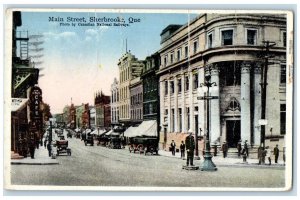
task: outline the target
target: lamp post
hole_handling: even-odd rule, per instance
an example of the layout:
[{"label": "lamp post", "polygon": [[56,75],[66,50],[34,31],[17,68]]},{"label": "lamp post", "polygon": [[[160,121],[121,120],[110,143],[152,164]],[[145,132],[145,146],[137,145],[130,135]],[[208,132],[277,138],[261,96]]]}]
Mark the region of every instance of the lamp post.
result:
[{"label": "lamp post", "polygon": [[217,85],[215,82],[211,83],[211,68],[209,68],[209,74],[205,75],[205,79],[204,83],[201,83],[200,86],[203,90],[207,90],[206,96],[203,96],[198,99],[202,100],[206,100],[207,110],[207,127],[206,125],[207,132],[205,144],[205,150],[204,161],[201,168],[201,171],[215,171],[217,170],[216,166],[212,161],[212,156],[210,152],[210,148],[209,129],[209,125],[210,121],[209,117],[210,115],[210,111],[209,100],[212,99],[216,99],[219,97],[213,96],[209,96],[209,91],[210,87],[217,86]]}]

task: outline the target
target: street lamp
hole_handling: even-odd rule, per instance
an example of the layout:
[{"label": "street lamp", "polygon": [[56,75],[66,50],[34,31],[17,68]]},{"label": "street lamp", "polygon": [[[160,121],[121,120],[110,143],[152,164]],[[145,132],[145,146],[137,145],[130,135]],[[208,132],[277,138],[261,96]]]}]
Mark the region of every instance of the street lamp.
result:
[{"label": "street lamp", "polygon": [[211,68],[209,68],[209,74],[206,75],[204,83],[201,83],[200,86],[203,90],[204,92],[208,92],[206,94],[206,96],[200,97],[200,100],[206,100],[207,110],[207,130],[205,150],[204,161],[201,168],[201,171],[215,171],[217,170],[216,166],[212,161],[212,157],[210,152],[210,148],[209,129],[209,125],[210,121],[209,117],[210,115],[209,100],[212,99],[217,99],[218,97],[213,96],[209,96],[209,91],[210,87],[217,86],[217,85],[215,82],[211,83]]}]

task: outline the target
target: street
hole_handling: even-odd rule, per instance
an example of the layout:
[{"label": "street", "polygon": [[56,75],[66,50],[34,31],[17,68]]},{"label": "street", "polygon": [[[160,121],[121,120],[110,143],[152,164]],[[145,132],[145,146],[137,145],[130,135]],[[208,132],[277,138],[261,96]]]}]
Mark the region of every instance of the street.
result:
[{"label": "street", "polygon": [[[185,161],[180,159],[162,156],[146,156],[138,154],[129,153],[128,149],[109,149],[102,146],[85,146],[82,140],[74,138],[68,138],[70,147],[72,151],[72,156],[63,155],[56,157],[60,165],[11,165],[11,176],[13,185],[47,185],[80,186],[152,186],[175,187],[183,186],[186,187],[238,187],[261,188],[269,188],[284,187],[285,181],[284,175],[285,171],[284,168],[268,168],[225,166],[219,166],[216,172],[191,171],[183,170],[181,166],[185,164]],[[195,165],[199,166],[204,160],[196,160]]]}]

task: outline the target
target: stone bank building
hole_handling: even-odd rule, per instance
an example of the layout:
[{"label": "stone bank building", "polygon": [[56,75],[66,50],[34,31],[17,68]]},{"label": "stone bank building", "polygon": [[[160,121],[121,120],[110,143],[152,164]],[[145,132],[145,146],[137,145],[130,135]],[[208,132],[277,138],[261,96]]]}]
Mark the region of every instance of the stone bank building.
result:
[{"label": "stone bank building", "polygon": [[[231,148],[235,148],[239,140],[246,141],[253,146],[259,146],[261,139],[261,127],[259,123],[261,118],[262,94],[261,84],[262,67],[265,62],[265,55],[269,56],[266,101],[266,118],[268,122],[265,131],[266,145],[279,144],[281,149],[284,145],[284,136],[286,132],[286,21],[285,15],[254,14],[203,14],[183,25],[169,25],[161,32],[161,47],[159,51],[161,63],[157,74],[159,78],[160,96],[160,148],[166,149],[174,138],[177,145],[185,138],[189,128],[202,139],[207,130],[206,123],[206,102],[197,98],[206,95],[201,86],[207,73],[211,74],[211,82],[215,82],[216,86],[210,88],[210,95],[218,98],[210,100],[210,143],[221,143],[226,140]],[[264,41],[276,42],[275,46],[270,47],[267,54]]]}]

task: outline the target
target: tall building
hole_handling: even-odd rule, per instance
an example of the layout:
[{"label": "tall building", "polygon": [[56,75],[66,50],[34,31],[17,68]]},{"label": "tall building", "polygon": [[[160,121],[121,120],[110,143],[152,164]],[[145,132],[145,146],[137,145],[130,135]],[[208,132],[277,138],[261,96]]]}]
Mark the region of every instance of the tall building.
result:
[{"label": "tall building", "polygon": [[137,77],[130,82],[130,88],[129,86],[130,92],[130,118],[132,123],[139,123],[143,121],[143,85],[141,80],[140,77]]},{"label": "tall building", "polygon": [[98,93],[97,92],[95,99],[96,120],[96,124],[97,128],[104,129],[109,129],[111,125],[111,109],[110,100],[110,96],[108,96],[104,95],[102,91]]},{"label": "tall building", "polygon": [[157,120],[159,123],[159,117],[158,119],[159,113],[159,81],[158,77],[155,72],[159,69],[160,62],[160,58],[158,53],[156,53],[150,56],[149,56],[145,59],[145,63],[141,77],[143,88],[143,119],[146,120]]},{"label": "tall building", "polygon": [[143,62],[138,60],[135,56],[130,53],[130,51],[124,54],[119,60],[118,64],[119,70],[119,98],[120,96],[119,103],[119,122],[125,124],[130,124],[130,89],[129,90],[131,80],[132,80],[140,76],[143,66]]},{"label": "tall building", "polygon": [[[160,146],[166,148],[173,138],[178,145],[189,129],[202,137],[207,131],[206,122],[207,102],[200,99],[207,94],[200,87],[204,81],[205,75],[211,75],[211,82],[215,83],[214,87],[210,88],[210,96],[216,97],[210,100],[210,125],[209,134],[211,143],[227,141],[230,147],[236,147],[239,140],[247,140],[251,145],[256,146],[260,145],[261,139],[261,128],[260,124],[262,103],[261,70],[264,65],[266,56],[270,55],[275,56],[269,59],[266,100],[266,118],[268,122],[266,126],[266,143],[272,146],[276,143],[283,147],[284,142],[286,115],[286,17],[282,15],[254,14],[203,14],[182,26],[168,26],[161,32],[161,47],[160,52],[161,64],[158,72],[160,88],[160,124],[162,128],[160,134]],[[264,49],[265,41],[276,42],[275,46],[270,47],[268,52]]]}]

